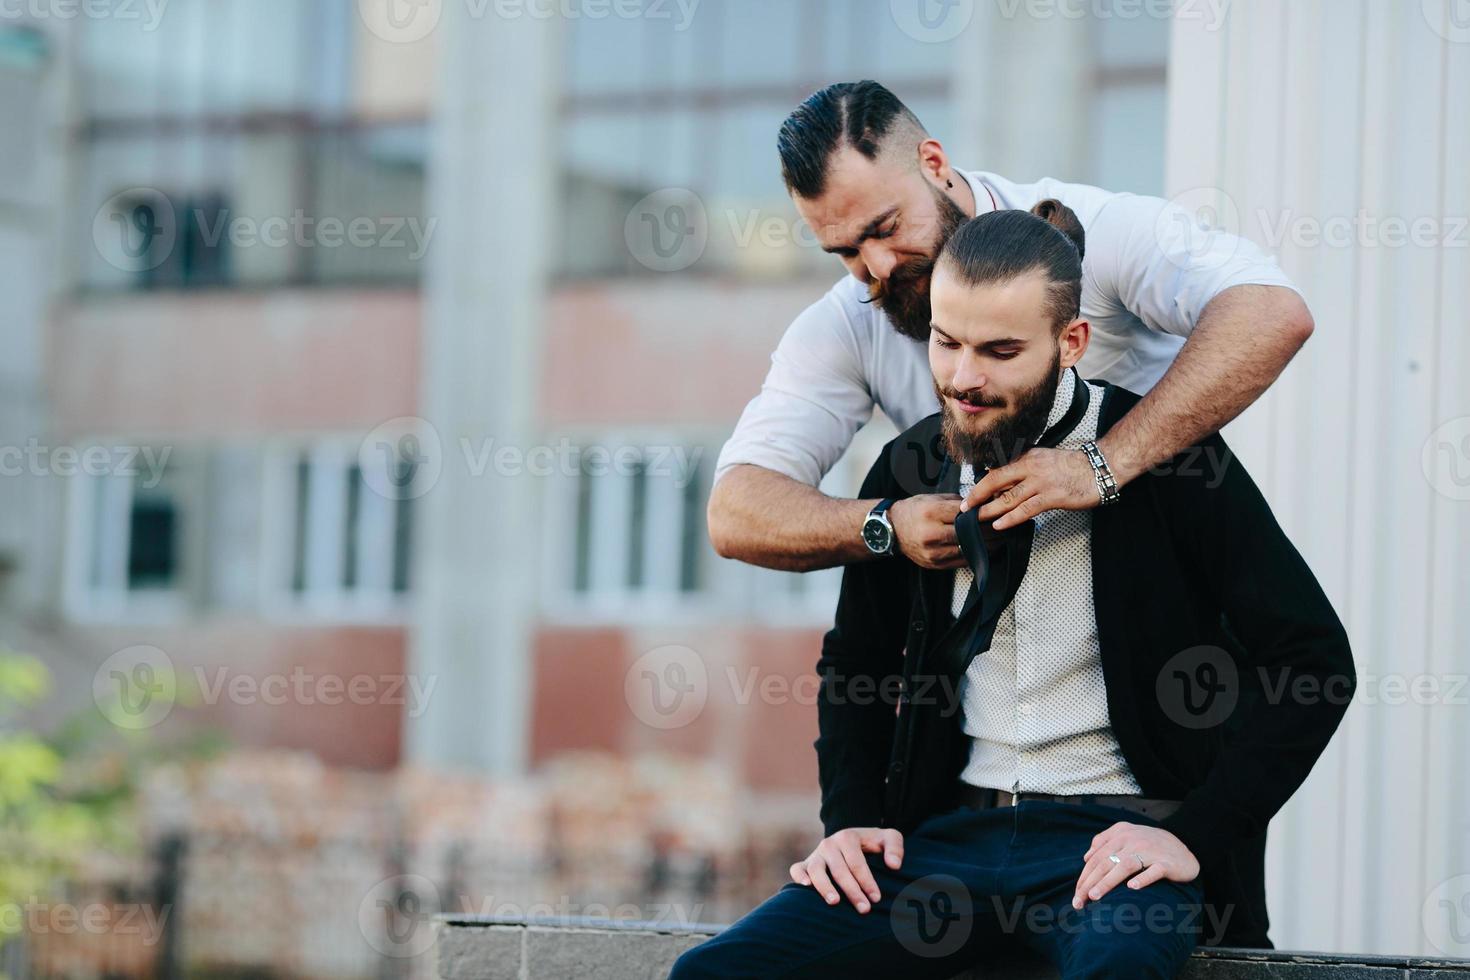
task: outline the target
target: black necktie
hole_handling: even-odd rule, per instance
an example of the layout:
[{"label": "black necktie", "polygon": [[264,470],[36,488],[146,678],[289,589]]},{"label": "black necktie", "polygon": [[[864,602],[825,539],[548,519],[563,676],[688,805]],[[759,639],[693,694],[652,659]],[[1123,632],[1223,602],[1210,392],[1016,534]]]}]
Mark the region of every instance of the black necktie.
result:
[{"label": "black necktie", "polygon": [[[1000,614],[1013,599],[1024,576],[1029,560],[1035,527],[1033,519],[997,532],[990,523],[980,523],[978,507],[959,513],[955,526],[959,543],[974,576],[974,590],[959,619],[972,618],[972,631],[967,641],[950,648],[951,654],[964,660],[950,665],[956,676],[963,675],[973,657],[989,649]],[[1089,407],[1090,389],[1073,368],[1074,387],[1071,404],[1062,419],[1045,431],[1035,445],[1042,448],[1054,448],[1075,428]],[[982,480],[986,471],[976,468],[976,483]]]}]

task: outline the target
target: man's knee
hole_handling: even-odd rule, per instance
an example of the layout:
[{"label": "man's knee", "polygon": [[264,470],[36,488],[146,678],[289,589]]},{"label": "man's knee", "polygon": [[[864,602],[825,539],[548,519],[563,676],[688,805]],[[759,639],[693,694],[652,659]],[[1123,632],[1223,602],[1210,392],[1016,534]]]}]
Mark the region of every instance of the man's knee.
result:
[{"label": "man's knee", "polygon": [[711,946],[711,940],[706,941],[685,951],[675,962],[669,975],[669,980],[704,980],[710,978],[730,976],[729,972],[721,972],[720,967],[724,965],[716,952]]}]

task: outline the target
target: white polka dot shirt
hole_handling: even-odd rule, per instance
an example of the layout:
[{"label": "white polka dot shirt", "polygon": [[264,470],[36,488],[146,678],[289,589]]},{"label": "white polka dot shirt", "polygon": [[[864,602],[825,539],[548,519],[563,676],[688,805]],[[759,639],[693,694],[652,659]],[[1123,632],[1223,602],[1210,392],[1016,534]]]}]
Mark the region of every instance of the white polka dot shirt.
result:
[{"label": "white polka dot shirt", "polygon": [[[1058,794],[1139,794],[1141,790],[1129,769],[1111,729],[1095,614],[1091,552],[1092,511],[1049,511],[1038,516],[1028,568],[1012,603],[1001,612],[989,650],[974,657],[960,685],[964,730],[971,739],[969,759],[960,779],[975,786]],[[1096,436],[1103,389],[1092,385],[1089,410],[1057,448],[1076,449]],[[1071,406],[1074,384],[1071,371],[1062,374],[1047,426],[1055,425]],[[956,573],[952,609],[958,615],[973,585],[973,574],[966,567]],[[975,483],[973,466],[964,463],[960,476],[960,495],[966,495]]]}]

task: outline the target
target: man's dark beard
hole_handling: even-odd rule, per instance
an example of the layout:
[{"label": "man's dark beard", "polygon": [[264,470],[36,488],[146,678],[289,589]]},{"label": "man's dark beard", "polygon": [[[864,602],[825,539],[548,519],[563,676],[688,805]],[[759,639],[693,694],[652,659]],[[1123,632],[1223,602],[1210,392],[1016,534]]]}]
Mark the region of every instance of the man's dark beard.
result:
[{"label": "man's dark beard", "polygon": [[[992,469],[1009,463],[1036,442],[1042,434],[1055,399],[1060,373],[1060,351],[1057,351],[1046,373],[1033,385],[1025,389],[1013,399],[1014,409],[1007,415],[990,424],[985,432],[976,434],[963,427],[965,417],[946,399],[958,397],[962,394],[934,383],[943,407],[942,430],[949,456],[959,462],[969,462],[979,468]],[[998,406],[1005,403],[997,397],[974,394],[959,399],[978,405]]]},{"label": "man's dark beard", "polygon": [[901,334],[916,340],[928,341],[932,316],[929,293],[929,284],[934,265],[945,243],[968,218],[964,212],[951,198],[930,185],[930,189],[936,198],[938,234],[929,257],[911,260],[895,268],[885,281],[874,280],[869,286],[870,299],[886,313],[895,329]]}]

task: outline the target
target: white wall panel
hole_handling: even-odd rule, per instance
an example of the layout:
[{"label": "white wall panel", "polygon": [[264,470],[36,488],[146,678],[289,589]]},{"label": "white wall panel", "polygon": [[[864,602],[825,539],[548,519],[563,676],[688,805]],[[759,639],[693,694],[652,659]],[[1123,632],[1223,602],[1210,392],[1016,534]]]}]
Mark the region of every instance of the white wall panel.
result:
[{"label": "white wall panel", "polygon": [[[1352,638],[1360,677],[1359,699],[1312,777],[1272,825],[1268,878],[1274,940],[1278,946],[1470,955],[1439,919],[1470,892],[1464,776],[1470,739],[1470,693],[1457,688],[1470,667],[1464,635],[1470,624],[1470,502],[1454,498],[1455,476],[1470,473],[1470,348],[1461,322],[1470,294],[1470,243],[1464,230],[1448,245],[1394,241],[1388,222],[1432,221],[1435,235],[1451,235],[1470,212],[1470,131],[1463,112],[1470,93],[1470,39],[1440,2],[1390,3],[1383,0],[1255,0],[1231,5],[1222,30],[1200,20],[1176,19],[1172,38],[1167,175],[1169,194],[1214,187],[1233,203],[1241,232],[1272,250],[1309,299],[1318,332],[1270,393],[1225,431],[1344,618]],[[1429,448],[1435,464],[1425,470],[1426,441],[1444,423],[1459,424]],[[1322,238],[1331,226],[1347,233],[1346,241]]]}]

